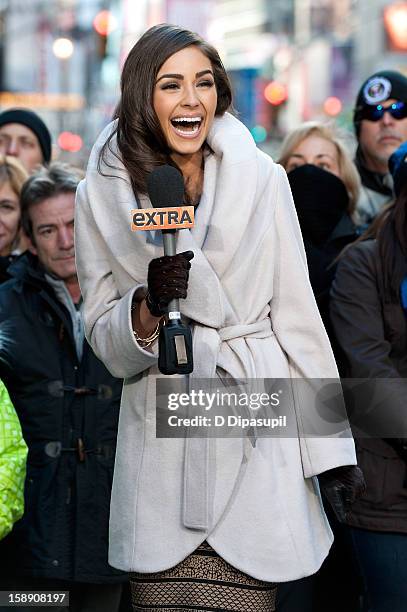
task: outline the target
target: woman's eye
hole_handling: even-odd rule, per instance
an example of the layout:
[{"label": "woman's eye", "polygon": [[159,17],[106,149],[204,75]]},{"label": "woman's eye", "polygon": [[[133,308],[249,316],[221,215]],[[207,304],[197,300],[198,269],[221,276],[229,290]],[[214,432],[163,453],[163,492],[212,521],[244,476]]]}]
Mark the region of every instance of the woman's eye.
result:
[{"label": "woman's eye", "polygon": [[198,86],[201,87],[208,87],[208,88],[213,86],[214,85],[214,81],[209,80],[205,80],[198,83]]},{"label": "woman's eye", "polygon": [[17,206],[10,202],[3,201],[5,202],[0,202],[0,210],[4,212],[10,212],[16,210]]},{"label": "woman's eye", "polygon": [[161,86],[162,91],[163,90],[174,90],[179,88],[179,85],[176,83],[166,83]]},{"label": "woman's eye", "polygon": [[324,162],[322,162],[318,164],[321,169],[328,170],[329,172],[330,168],[330,165]]}]

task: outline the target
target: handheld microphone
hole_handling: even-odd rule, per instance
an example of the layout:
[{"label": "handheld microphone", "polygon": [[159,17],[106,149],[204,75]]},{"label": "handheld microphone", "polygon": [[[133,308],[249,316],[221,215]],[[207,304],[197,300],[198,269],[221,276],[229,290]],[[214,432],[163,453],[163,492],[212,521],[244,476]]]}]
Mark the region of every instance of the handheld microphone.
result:
[{"label": "handheld microphone", "polygon": [[[177,298],[170,301],[168,305],[168,320],[160,330],[159,341],[159,353],[158,368],[162,374],[187,374],[193,372],[192,336],[190,327],[182,323],[179,302]],[[149,175],[147,181],[147,189],[153,208],[162,210],[171,208],[174,214],[173,220],[178,222],[177,227],[191,227],[192,222],[187,210],[185,210],[186,219],[181,213],[181,218],[176,216],[176,212],[181,210],[184,193],[184,181],[180,172],[174,167],[167,165],[162,165],[153,170]],[[162,229],[164,251],[164,255],[171,256],[176,255],[176,229]],[[169,218],[171,213],[167,213]]]}]

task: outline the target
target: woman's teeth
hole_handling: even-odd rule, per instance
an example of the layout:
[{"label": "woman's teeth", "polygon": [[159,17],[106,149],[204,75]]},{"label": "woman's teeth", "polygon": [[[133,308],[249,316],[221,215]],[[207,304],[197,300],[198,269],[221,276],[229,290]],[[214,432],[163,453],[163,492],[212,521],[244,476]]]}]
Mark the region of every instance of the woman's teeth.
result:
[{"label": "woman's teeth", "polygon": [[174,127],[178,132],[183,133],[193,134],[198,132],[200,128],[202,121],[202,117],[178,117],[180,118],[175,118],[170,121]]}]

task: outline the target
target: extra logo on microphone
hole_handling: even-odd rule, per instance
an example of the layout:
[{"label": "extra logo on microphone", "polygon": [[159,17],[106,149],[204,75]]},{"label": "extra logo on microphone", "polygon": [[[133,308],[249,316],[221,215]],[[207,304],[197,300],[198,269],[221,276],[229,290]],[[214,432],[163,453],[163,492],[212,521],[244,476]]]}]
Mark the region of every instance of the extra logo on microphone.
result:
[{"label": "extra logo on microphone", "polygon": [[158,230],[185,229],[194,227],[194,206],[180,206],[178,207],[155,208],[147,209],[135,209],[131,210],[131,231],[146,230]]}]

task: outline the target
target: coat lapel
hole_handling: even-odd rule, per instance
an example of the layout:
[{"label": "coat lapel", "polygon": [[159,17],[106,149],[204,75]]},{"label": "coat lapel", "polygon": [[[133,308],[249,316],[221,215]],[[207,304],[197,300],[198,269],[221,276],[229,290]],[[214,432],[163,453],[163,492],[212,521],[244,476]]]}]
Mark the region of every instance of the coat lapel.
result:
[{"label": "coat lapel", "polygon": [[223,117],[216,119],[208,137],[208,143],[214,152],[218,161],[217,165],[207,163],[205,167],[205,185],[208,189],[208,196],[212,200],[210,204],[211,214],[208,224],[208,230],[203,248],[205,255],[220,279],[221,279],[232,261],[245,232],[256,202],[257,169],[257,150],[250,132],[230,114],[225,114]]}]

